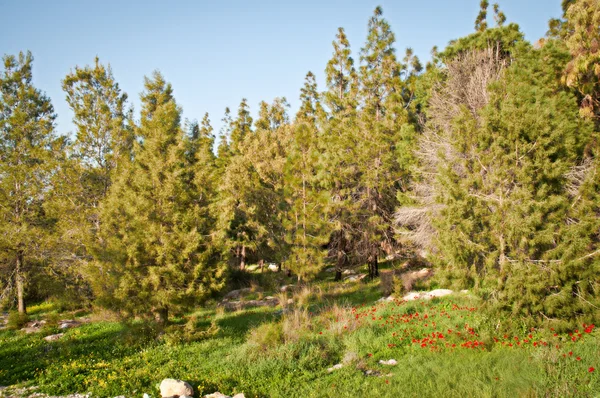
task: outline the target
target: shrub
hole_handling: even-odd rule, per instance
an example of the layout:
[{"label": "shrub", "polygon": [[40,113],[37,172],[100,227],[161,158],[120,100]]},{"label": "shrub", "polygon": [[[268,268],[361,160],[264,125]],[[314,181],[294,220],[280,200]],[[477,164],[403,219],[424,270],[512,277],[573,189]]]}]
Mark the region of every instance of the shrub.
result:
[{"label": "shrub", "polygon": [[267,323],[264,323],[250,331],[247,340],[248,342],[257,346],[263,351],[276,347],[284,342],[284,337],[282,324],[277,322],[271,322]]},{"label": "shrub", "polygon": [[10,329],[14,330],[21,329],[29,320],[29,316],[25,313],[20,313],[16,311],[11,311],[9,314],[7,322],[7,327]]}]

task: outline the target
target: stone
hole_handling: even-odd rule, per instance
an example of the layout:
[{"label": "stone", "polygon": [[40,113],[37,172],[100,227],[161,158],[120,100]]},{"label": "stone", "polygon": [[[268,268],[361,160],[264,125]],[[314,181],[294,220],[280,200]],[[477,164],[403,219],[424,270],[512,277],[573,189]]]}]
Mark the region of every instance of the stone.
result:
[{"label": "stone", "polygon": [[357,282],[367,277],[367,274],[362,273],[364,274],[355,275],[351,275],[343,279],[346,281],[349,282]]},{"label": "stone", "polygon": [[379,363],[383,365],[393,366],[397,365],[397,361],[394,359],[390,359],[386,361],[384,360],[380,360]]},{"label": "stone", "polygon": [[44,337],[44,340],[50,342],[58,340],[64,336],[64,333],[57,333],[59,334],[55,334]]},{"label": "stone", "polygon": [[326,267],[325,272],[332,273],[336,271],[335,268],[336,267],[329,267],[331,268],[327,268]]},{"label": "stone", "polygon": [[339,363],[327,369],[327,372],[330,373],[331,373],[336,370],[343,368],[343,364]]},{"label": "stone", "polygon": [[231,291],[224,296],[225,299],[238,299],[243,295],[251,293],[252,289],[248,288],[241,288],[243,289],[233,290]]},{"label": "stone", "polygon": [[235,301],[227,302],[221,302],[219,305],[223,307],[227,310],[239,310],[248,308],[259,307],[273,307],[279,305],[279,301],[276,297],[269,296],[262,300]]},{"label": "stone", "polygon": [[223,394],[219,392],[214,392],[216,393],[209,394],[204,396],[203,398],[245,398],[244,394],[243,393],[239,393],[233,396],[233,397]]},{"label": "stone", "polygon": [[449,295],[453,293],[453,291],[448,289],[437,289],[427,292],[411,292],[404,296],[403,299],[405,301],[411,301],[419,299],[423,299],[425,300],[430,299],[434,297],[441,297]]},{"label": "stone", "polygon": [[293,291],[295,287],[295,285],[294,284],[291,284],[287,285],[281,286],[280,291],[282,292],[286,292]]},{"label": "stone", "polygon": [[176,396],[180,397],[185,396],[193,396],[194,394],[192,386],[188,383],[182,380],[170,379],[163,379],[160,385],[160,389],[161,397],[171,397]]},{"label": "stone", "polygon": [[268,269],[271,271],[275,272],[279,271],[279,268],[277,264],[273,263],[269,263],[268,265]]},{"label": "stone", "polygon": [[62,320],[64,321],[60,321],[59,326],[60,329],[65,329],[74,327],[79,326],[80,323],[74,320]]}]

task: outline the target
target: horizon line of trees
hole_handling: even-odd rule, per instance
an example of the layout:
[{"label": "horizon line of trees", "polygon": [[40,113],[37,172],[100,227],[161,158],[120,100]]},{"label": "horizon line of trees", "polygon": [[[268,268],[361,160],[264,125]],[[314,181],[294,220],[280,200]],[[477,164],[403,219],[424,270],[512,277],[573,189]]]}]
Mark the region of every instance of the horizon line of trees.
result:
[{"label": "horizon line of trees", "polygon": [[92,65],[76,68],[61,81],[76,129],[73,139],[55,134],[55,114],[50,99],[32,85],[32,54],[6,55],[0,85],[0,302],[26,313],[26,298],[55,295],[102,306],[129,316],[154,316],[161,323],[222,290],[231,272],[243,272],[249,263],[279,263],[303,281],[309,281],[328,264],[335,267],[335,280],[340,280],[344,269],[366,265],[371,278],[377,277],[380,259],[389,255],[421,256],[434,265],[441,284],[471,288],[502,310],[540,321],[594,320],[600,316],[600,0],[563,0],[563,18],[550,20],[548,35],[532,46],[494,3],[494,27],[487,26],[489,3],[482,0],[473,34],[450,42],[443,52],[433,48],[431,61],[424,68],[409,47],[401,60],[395,50],[395,37],[379,6],[368,21],[368,36],[356,63],[343,28],[339,27],[326,68],[326,90],[320,91],[310,71],[300,92],[301,106],[292,117],[285,97],[260,103],[257,121],[252,118],[245,98],[234,113],[226,108],[215,154],[215,135],[208,113],[199,121],[184,121],[171,86],[158,71],[145,78],[138,123],[110,69],[96,58]]}]

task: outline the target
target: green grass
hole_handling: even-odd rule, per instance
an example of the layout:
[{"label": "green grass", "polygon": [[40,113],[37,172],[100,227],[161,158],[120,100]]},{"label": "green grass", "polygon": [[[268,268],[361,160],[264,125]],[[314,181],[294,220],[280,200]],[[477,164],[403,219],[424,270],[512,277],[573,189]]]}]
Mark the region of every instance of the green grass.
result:
[{"label": "green grass", "polygon": [[[43,334],[25,334],[13,331],[0,331],[0,385],[40,386],[40,391],[52,394],[83,393],[90,392],[95,396],[140,396],[143,392],[158,397],[157,383],[168,377],[183,379],[191,383],[199,396],[217,391],[229,394],[244,392],[246,396],[303,397],[375,396],[388,397],[538,397],[596,397],[600,389],[600,370],[589,372],[591,366],[600,368],[600,339],[597,330],[580,328],[572,337],[567,334],[556,335],[551,329],[528,330],[521,326],[518,331],[504,328],[505,320],[496,318],[479,309],[477,299],[462,294],[429,301],[374,303],[379,296],[377,283],[332,285],[323,283],[310,294],[305,313],[299,308],[282,314],[279,308],[259,308],[236,312],[223,312],[213,308],[200,309],[194,313],[197,328],[206,329],[214,322],[220,328],[217,334],[202,341],[172,345],[155,338],[156,333],[140,324],[127,326],[112,322],[96,322],[66,331],[63,339],[50,343],[43,340]],[[327,369],[345,359],[347,364],[341,369],[328,374]],[[379,360],[394,358],[399,363],[395,366],[380,365]],[[306,317],[301,324],[294,324],[294,315]]]}]

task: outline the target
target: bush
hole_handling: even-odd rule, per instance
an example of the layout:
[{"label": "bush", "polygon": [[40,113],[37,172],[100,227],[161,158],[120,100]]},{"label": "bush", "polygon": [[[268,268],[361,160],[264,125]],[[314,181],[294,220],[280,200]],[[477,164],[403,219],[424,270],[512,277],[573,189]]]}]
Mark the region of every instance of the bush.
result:
[{"label": "bush", "polygon": [[283,343],[284,339],[282,324],[277,322],[272,322],[268,323],[264,323],[250,331],[247,340],[248,342],[257,346],[262,350],[265,351],[269,349],[274,348]]},{"label": "bush", "polygon": [[213,319],[209,328],[203,329],[199,329],[197,325],[197,317],[192,316],[185,325],[172,325],[167,328],[161,338],[167,345],[174,346],[184,343],[197,342],[213,337],[221,330]]},{"label": "bush", "polygon": [[16,311],[11,311],[9,314],[8,318],[7,327],[10,329],[15,330],[20,329],[24,326],[29,322],[29,318],[27,314],[25,313],[20,313]]}]

